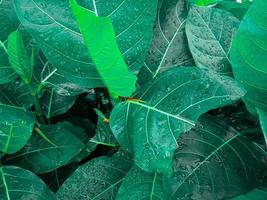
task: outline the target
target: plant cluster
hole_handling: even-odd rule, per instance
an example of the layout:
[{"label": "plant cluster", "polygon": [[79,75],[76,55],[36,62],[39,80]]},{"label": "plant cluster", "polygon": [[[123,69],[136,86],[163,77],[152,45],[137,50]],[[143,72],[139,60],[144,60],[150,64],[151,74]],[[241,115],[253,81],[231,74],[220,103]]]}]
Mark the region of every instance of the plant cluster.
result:
[{"label": "plant cluster", "polygon": [[83,0],[0,0],[0,200],[159,200],[263,200],[267,199],[267,60],[267,4],[266,0]]}]

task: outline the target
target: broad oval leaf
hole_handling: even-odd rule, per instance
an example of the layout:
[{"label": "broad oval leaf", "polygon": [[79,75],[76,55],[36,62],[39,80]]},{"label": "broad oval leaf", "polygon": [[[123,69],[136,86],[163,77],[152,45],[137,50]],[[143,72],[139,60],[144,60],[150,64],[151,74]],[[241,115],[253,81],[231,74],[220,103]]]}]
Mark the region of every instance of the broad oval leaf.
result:
[{"label": "broad oval leaf", "polygon": [[59,190],[56,195],[58,200],[63,200],[70,199],[74,200],[87,199],[101,200],[100,199],[110,200],[114,200],[116,196],[118,190],[124,177],[132,165],[131,160],[123,153],[119,153],[114,155],[110,158],[105,156],[94,159],[85,164],[80,167],[67,179]]},{"label": "broad oval leaf", "polygon": [[9,105],[2,104],[1,97],[0,100],[0,151],[8,154],[12,154],[20,150],[28,141],[30,139],[35,122],[35,118],[34,114],[26,111],[22,108]]},{"label": "broad oval leaf", "polygon": [[231,74],[231,65],[229,59],[229,53],[233,38],[238,28],[240,21],[230,13],[221,9],[205,7],[199,7],[193,6],[190,10],[188,16],[186,24],[186,34],[188,39],[189,45],[190,50],[193,56],[197,66],[203,68],[217,72],[223,74]]},{"label": "broad oval leaf", "polygon": [[165,196],[162,185],[162,175],[161,175],[157,173],[148,173],[135,166],[134,165],[124,179],[122,184],[117,195],[116,200],[135,200],[139,199],[146,200],[165,200]]},{"label": "broad oval leaf", "polygon": [[111,113],[110,122],[111,128],[116,138],[122,147],[127,150],[134,153],[134,159],[137,165],[144,170],[152,172],[156,170],[166,173],[170,172],[171,165],[174,151],[177,147],[176,140],[180,134],[192,128],[200,115],[208,111],[234,102],[244,95],[244,91],[238,86],[236,82],[229,77],[215,75],[195,67],[182,67],[178,68],[174,68],[163,73],[140,90],[134,97],[138,100],[132,100],[117,104]]},{"label": "broad oval leaf", "polygon": [[173,165],[174,173],[171,178],[165,178],[163,182],[166,189],[166,195],[167,199],[172,200],[188,198],[191,199],[201,199],[212,200],[216,199],[220,200],[224,199],[228,199],[237,195],[248,192],[260,183],[260,180],[263,176],[265,170],[264,161],[261,151],[248,140],[244,138],[233,128],[211,116],[205,116],[200,118],[198,125],[190,131],[182,135],[178,140],[179,148],[176,150]]},{"label": "broad oval leaf", "polygon": [[54,195],[40,178],[31,172],[27,170],[13,166],[1,166],[0,169],[0,185],[2,186],[0,189],[0,199],[3,200],[27,199],[42,200],[55,200],[55,196]]},{"label": "broad oval leaf", "polygon": [[83,149],[84,145],[79,139],[70,132],[63,127],[60,123],[56,125],[44,125],[39,128],[48,140],[45,140],[42,136],[37,133],[34,133],[31,138],[27,145],[20,151],[13,155],[7,158],[7,163],[14,164],[25,168],[30,170],[35,173],[46,173],[54,170],[64,165],[68,164],[71,159],[79,153]]},{"label": "broad oval leaf", "polygon": [[128,71],[128,68],[120,51],[115,37],[115,32],[113,27],[112,22],[109,17],[99,17],[97,13],[93,13],[87,9],[81,6],[74,0],[70,0],[70,4],[74,14],[80,30],[82,34],[90,56],[91,56],[92,60],[95,65],[97,70],[106,86],[111,94],[118,96],[130,96],[135,90],[135,86],[137,78],[134,74]]},{"label": "broad oval leaf", "polygon": [[267,31],[266,27],[267,15],[267,6],[266,1],[262,0],[258,0],[253,2],[244,18],[243,18],[236,36],[233,42],[230,55],[231,55],[231,61],[233,68],[233,72],[236,79],[242,83],[247,91],[247,93],[244,99],[249,108],[251,107],[250,111],[256,115],[255,107],[267,111],[267,105],[266,101],[267,95],[267,58]]},{"label": "broad oval leaf", "polygon": [[[104,84],[92,63],[82,37],[73,16],[68,0],[23,0],[14,0],[16,12],[21,22],[36,40],[50,62],[66,77],[73,82],[85,87],[100,87]],[[116,38],[120,49],[130,70],[134,72],[138,72],[145,59],[150,43],[152,36],[152,30],[153,22],[156,14],[157,0],[149,1],[145,0],[137,1],[133,0],[127,1],[116,0],[112,1],[101,0],[95,1],[87,1],[79,0],[80,5],[94,12],[100,16],[106,16],[111,19],[116,33]]]},{"label": "broad oval leaf", "polygon": [[183,66],[188,66],[194,63],[193,59],[188,47],[188,44],[185,32],[185,23],[187,15],[187,4],[186,0],[160,0],[158,4],[158,9],[153,32],[154,34],[152,44],[147,58],[140,72],[139,77],[141,84],[146,82],[161,72],[165,71],[170,68],[174,67]]}]

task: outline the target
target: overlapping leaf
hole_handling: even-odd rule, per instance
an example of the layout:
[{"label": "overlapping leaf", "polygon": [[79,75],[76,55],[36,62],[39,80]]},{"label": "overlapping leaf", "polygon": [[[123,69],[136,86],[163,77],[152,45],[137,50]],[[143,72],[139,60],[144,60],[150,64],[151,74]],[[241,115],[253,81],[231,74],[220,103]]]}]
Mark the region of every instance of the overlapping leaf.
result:
[{"label": "overlapping leaf", "polygon": [[267,58],[267,27],[266,23],[267,19],[267,6],[266,1],[262,0],[256,0],[250,7],[247,13],[243,19],[237,34],[233,42],[233,45],[231,49],[231,61],[235,78],[242,83],[247,91],[247,94],[244,99],[250,108],[250,111],[256,114],[255,107],[257,107],[260,109],[267,110],[266,97],[267,99]]},{"label": "overlapping leaf", "polygon": [[36,173],[46,173],[54,170],[66,164],[83,149],[84,145],[78,138],[59,124],[55,125],[43,125],[40,129],[43,133],[48,139],[47,141],[37,133],[34,133],[26,146],[22,150],[15,154],[7,158],[7,163],[13,163],[17,165],[28,169]]},{"label": "overlapping leaf", "polygon": [[54,195],[49,189],[46,185],[39,177],[27,170],[13,166],[1,166],[0,169],[0,199],[3,200],[23,199],[46,200],[55,200],[55,196]]},{"label": "overlapping leaf", "polygon": [[195,7],[195,6],[190,9],[187,20],[186,25],[186,33],[189,44],[189,47],[197,66],[203,68],[217,72],[223,74],[231,74],[231,66],[229,60],[229,53],[233,38],[238,28],[239,24],[239,20],[230,13],[221,9],[204,7]]},{"label": "overlapping leaf", "polygon": [[176,140],[180,134],[188,130],[194,126],[196,121],[200,115],[208,111],[231,103],[237,100],[244,95],[243,90],[230,78],[223,76],[220,77],[209,73],[195,67],[181,67],[179,68],[174,68],[162,74],[142,88],[134,97],[141,101],[127,101],[116,105],[111,114],[110,121],[112,130],[117,140],[123,148],[134,153],[134,158],[137,165],[144,170],[152,172],[156,170],[167,173],[170,171],[174,151],[177,147]]},{"label": "overlapping leaf", "polygon": [[[28,0],[22,1],[18,0],[14,0],[16,11],[21,22],[36,40],[50,62],[66,77],[73,82],[85,87],[92,87],[103,86],[101,79],[90,59],[85,45],[69,5],[69,1],[53,0]],[[156,12],[157,0],[149,1],[144,0],[140,1],[131,0],[127,1],[116,0],[114,1],[99,0],[94,4],[95,1],[77,1],[84,7],[100,16],[106,16],[111,19],[116,33],[116,38],[120,49],[131,71],[137,72],[144,61],[149,47],[152,35],[152,28],[153,22]],[[127,7],[131,7],[130,11]]]},{"label": "overlapping leaf", "polygon": [[119,153],[112,156],[111,158],[107,157],[100,157],[88,162],[80,167],[70,176],[57,193],[57,199],[60,200],[70,199],[74,200],[87,199],[93,199],[95,200],[100,199],[111,200],[115,199],[118,190],[124,177],[132,165],[132,163],[127,156]]},{"label": "overlapping leaf", "polygon": [[27,112],[23,109],[19,107],[12,106],[4,104],[2,104],[2,98],[0,98],[0,151],[8,154],[12,154],[20,150],[28,141],[31,136],[32,132],[35,122],[35,118],[33,114],[34,113]]},{"label": "overlapping leaf", "polygon": [[142,84],[146,82],[154,76],[155,76],[161,72],[173,67],[193,65],[193,59],[189,50],[187,40],[185,33],[185,23],[187,15],[187,5],[186,0],[160,0],[158,4],[158,9],[154,27],[154,34],[152,44],[148,56],[146,60],[139,76],[139,82]]}]

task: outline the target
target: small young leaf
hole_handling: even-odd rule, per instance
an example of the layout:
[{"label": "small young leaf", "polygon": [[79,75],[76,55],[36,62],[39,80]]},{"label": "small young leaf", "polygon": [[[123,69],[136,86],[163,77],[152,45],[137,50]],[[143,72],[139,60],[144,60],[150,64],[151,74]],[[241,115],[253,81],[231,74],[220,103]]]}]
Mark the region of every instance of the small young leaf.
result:
[{"label": "small young leaf", "polygon": [[127,66],[121,53],[116,40],[115,33],[111,20],[107,17],[99,17],[94,13],[78,5],[77,0],[70,0],[70,4],[75,16],[86,45],[90,55],[95,65],[97,70],[106,86],[109,90],[111,94],[122,96],[130,96],[135,90],[135,86],[137,78],[135,75],[128,71],[128,66]]},{"label": "small young leaf", "polygon": [[11,65],[14,70],[21,78],[26,84],[30,83],[31,81],[33,70],[33,66],[30,58],[28,54],[21,35],[18,29],[9,35],[8,40],[8,58]]}]

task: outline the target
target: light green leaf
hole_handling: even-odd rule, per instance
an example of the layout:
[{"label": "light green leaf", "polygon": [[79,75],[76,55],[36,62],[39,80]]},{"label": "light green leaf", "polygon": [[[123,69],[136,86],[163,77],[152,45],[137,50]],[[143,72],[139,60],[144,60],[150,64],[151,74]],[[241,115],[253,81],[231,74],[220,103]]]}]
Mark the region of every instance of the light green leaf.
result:
[{"label": "light green leaf", "polygon": [[29,84],[31,81],[33,70],[33,66],[31,63],[31,61],[24,43],[20,32],[18,31],[20,30],[16,30],[9,35],[8,40],[8,54],[9,62],[14,70],[21,78],[24,82],[24,83]]},{"label": "light green leaf", "polygon": [[27,170],[13,166],[1,166],[0,169],[0,185],[3,187],[0,187],[0,199],[3,200],[15,200],[24,199],[31,200],[29,199],[40,200],[55,200],[55,196],[54,195],[40,178],[31,172]]},{"label": "light green leaf", "polygon": [[135,75],[128,71],[128,67],[124,60],[117,43],[114,29],[110,18],[106,17],[98,17],[97,13],[94,13],[85,8],[80,6],[75,0],[70,0],[70,5],[72,9],[86,45],[90,56],[92,60],[95,65],[97,70],[110,93],[119,96],[130,96],[135,90],[135,86],[137,78]]},{"label": "light green leaf", "polygon": [[267,58],[267,27],[266,23],[267,19],[267,5],[265,0],[257,0],[253,2],[244,18],[241,23],[237,34],[233,42],[230,55],[231,55],[231,61],[235,78],[240,82],[241,82],[247,91],[247,95],[243,98],[247,105],[251,108],[250,111],[253,114],[257,115],[255,107],[267,111],[267,105],[266,101],[267,97]]},{"label": "light green leaf", "polygon": [[136,164],[142,169],[149,172],[153,172],[157,170],[168,174],[171,170],[171,164],[173,157],[174,150],[178,147],[176,140],[180,134],[192,128],[200,115],[210,110],[230,104],[234,102],[244,95],[244,91],[230,78],[225,76],[220,77],[195,67],[181,67],[174,68],[163,73],[140,90],[133,96],[141,101],[127,101],[116,105],[111,114],[110,121],[111,128],[117,140],[124,149],[134,153],[134,159]]},{"label": "light green leaf", "polygon": [[166,199],[170,200],[185,199],[203,199],[207,200],[222,199],[227,199],[240,194],[248,192],[260,183],[260,180],[263,176],[265,169],[264,163],[264,158],[259,150],[248,140],[244,138],[233,128],[211,116],[205,116],[200,118],[198,125],[190,131],[181,135],[178,141],[179,147],[176,151],[173,165],[174,173],[171,178],[165,177],[163,183],[166,193]]},{"label": "light green leaf", "polygon": [[135,200],[139,199],[146,200],[165,200],[165,196],[162,185],[162,177],[160,174],[154,173],[148,173],[135,166],[134,165],[124,179],[122,184],[117,195],[116,200]]},{"label": "light green leaf", "polygon": [[230,199],[233,200],[266,200],[267,196],[267,192],[266,188],[257,188],[255,189],[250,192],[246,194],[241,195],[237,197]]},{"label": "light green leaf", "polygon": [[28,141],[32,133],[33,128],[35,123],[35,118],[33,114],[29,112],[27,112],[23,109],[19,107],[12,106],[3,104],[1,102],[1,97],[0,99],[0,151],[1,151],[8,154],[12,154],[20,150]]},{"label": "light green leaf", "polygon": [[267,145],[267,112],[260,109],[257,109],[257,114],[258,112],[260,122],[264,137],[266,145]]},{"label": "light green leaf", "polygon": [[[92,63],[80,32],[69,5],[69,1],[65,0],[14,0],[15,10],[22,24],[26,29],[36,40],[38,44],[50,62],[66,77],[72,82],[84,87],[102,87],[104,85],[95,67]],[[156,14],[157,0],[148,1],[144,0],[137,1],[133,0],[124,1],[120,0],[107,1],[105,0],[99,0],[94,4],[95,1],[85,1],[79,0],[80,5],[96,13],[101,17],[109,17],[114,27],[119,48],[122,53],[125,60],[131,71],[137,73],[145,60],[150,44],[152,36],[152,28],[154,19]]]},{"label": "light green leaf", "polygon": [[48,139],[58,146],[54,146],[45,140],[38,134],[35,133],[31,138],[27,145],[23,149],[17,153],[7,158],[7,162],[23,167],[32,171],[35,173],[46,173],[54,170],[64,165],[68,164],[71,159],[79,153],[83,149],[84,145],[79,139],[70,132],[64,128],[60,123],[56,125],[44,125],[40,127],[41,131],[45,134]]},{"label": "light green leaf", "polygon": [[83,199],[98,200],[102,199],[109,200],[114,200],[116,196],[118,190],[124,177],[132,165],[131,160],[123,153],[119,153],[114,155],[110,158],[105,156],[94,159],[85,164],[80,167],[67,179],[59,190],[56,195],[58,200],[64,200],[68,199],[77,200]]},{"label": "light green leaf", "polygon": [[233,38],[238,28],[240,21],[230,13],[221,9],[204,7],[195,7],[195,6],[190,9],[187,20],[186,25],[186,34],[188,39],[189,45],[190,50],[198,67],[217,72],[221,74],[231,74],[231,66],[229,60],[229,53],[231,46]]},{"label": "light green leaf", "polygon": [[194,62],[191,54],[188,47],[188,44],[185,32],[185,23],[187,15],[187,5],[186,0],[160,0],[158,4],[158,8],[157,15],[154,27],[154,34],[152,44],[147,58],[145,62],[139,75],[139,81],[142,84],[146,82],[161,72],[173,67],[184,66],[192,66]]}]

